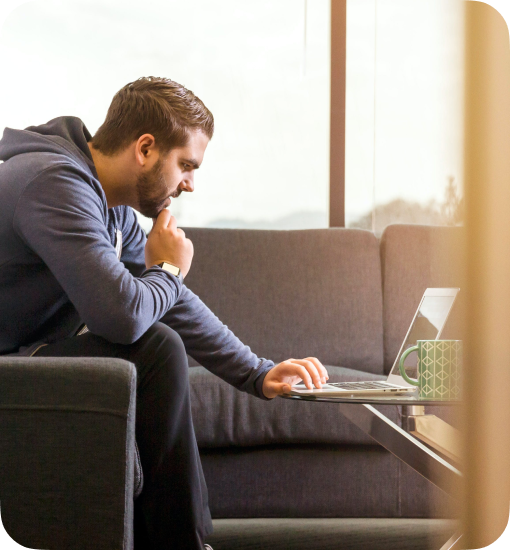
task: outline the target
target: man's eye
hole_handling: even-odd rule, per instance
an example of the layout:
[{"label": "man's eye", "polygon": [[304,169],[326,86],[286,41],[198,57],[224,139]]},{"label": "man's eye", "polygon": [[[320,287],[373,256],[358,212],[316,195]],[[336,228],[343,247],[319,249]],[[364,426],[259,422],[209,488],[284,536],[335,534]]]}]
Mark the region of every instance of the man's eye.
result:
[{"label": "man's eye", "polygon": [[183,165],[186,170],[188,170],[191,166],[188,164],[184,163],[184,165]]}]

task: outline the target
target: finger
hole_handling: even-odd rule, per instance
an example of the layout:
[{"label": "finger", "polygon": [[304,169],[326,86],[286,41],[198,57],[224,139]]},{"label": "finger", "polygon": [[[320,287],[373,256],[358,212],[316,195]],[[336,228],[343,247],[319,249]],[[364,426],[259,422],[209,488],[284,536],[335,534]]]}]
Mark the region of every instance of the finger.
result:
[{"label": "finger", "polygon": [[315,364],[310,361],[306,360],[298,360],[294,359],[293,362],[303,366],[307,371],[312,379],[315,386],[320,389],[322,387],[321,378],[319,371]]},{"label": "finger", "polygon": [[277,365],[280,369],[277,376],[278,381],[285,379],[292,385],[299,383],[300,381],[304,382],[308,389],[313,389],[313,381],[306,367],[297,362],[301,360],[289,359]]},{"label": "finger", "polygon": [[169,220],[168,227],[170,230],[174,232],[177,231],[177,222],[175,217],[173,216],[171,216]]},{"label": "finger", "polygon": [[327,371],[318,359],[314,357],[307,357],[304,361],[308,361],[314,365],[314,366],[317,370],[319,376],[322,383],[325,384],[329,378]]},{"label": "finger", "polygon": [[180,228],[176,228],[176,232],[180,234],[181,235],[183,236],[181,237],[185,237],[185,232]]},{"label": "finger", "polygon": [[295,373],[295,374],[299,376],[304,383],[307,389],[313,389],[313,384],[312,379],[308,371],[305,366],[296,362],[296,360],[290,360],[285,362],[285,366],[290,366]]},{"label": "finger", "polygon": [[317,368],[320,374],[321,379],[324,384],[329,378],[329,375],[327,371],[327,370],[317,358],[313,357],[307,357],[306,360],[311,361]]},{"label": "finger", "polygon": [[287,394],[291,392],[291,387],[289,384],[285,383],[280,383],[282,384],[276,384],[275,390],[277,391],[278,395]]},{"label": "finger", "polygon": [[271,399],[279,395],[289,394],[291,391],[291,386],[287,383],[283,383],[271,382],[264,390],[264,395]]},{"label": "finger", "polygon": [[165,209],[163,209],[155,220],[155,222],[153,218],[153,228],[166,228],[169,224],[170,222],[173,217],[169,211]]}]

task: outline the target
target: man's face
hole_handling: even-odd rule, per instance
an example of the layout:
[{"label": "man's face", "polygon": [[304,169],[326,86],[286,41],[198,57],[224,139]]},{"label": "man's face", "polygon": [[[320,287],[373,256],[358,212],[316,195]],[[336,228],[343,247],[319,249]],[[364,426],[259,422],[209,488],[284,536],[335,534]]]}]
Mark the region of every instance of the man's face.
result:
[{"label": "man's face", "polygon": [[138,200],[138,209],[142,215],[152,218],[156,218],[162,210],[170,205],[172,198],[177,198],[182,191],[193,192],[194,188],[194,172],[201,165],[209,139],[202,131],[192,131],[187,146],[173,149],[164,156],[160,156],[151,169],[139,175],[136,184],[136,189]]}]

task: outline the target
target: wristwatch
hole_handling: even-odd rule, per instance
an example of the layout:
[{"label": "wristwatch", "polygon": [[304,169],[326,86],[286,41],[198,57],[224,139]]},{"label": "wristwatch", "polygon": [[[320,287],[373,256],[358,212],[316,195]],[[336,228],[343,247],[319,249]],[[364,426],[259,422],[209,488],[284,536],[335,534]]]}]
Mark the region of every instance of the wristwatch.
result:
[{"label": "wristwatch", "polygon": [[182,281],[183,281],[183,276],[182,276],[180,268],[167,262],[164,261],[156,265],[165,270],[175,276]]}]

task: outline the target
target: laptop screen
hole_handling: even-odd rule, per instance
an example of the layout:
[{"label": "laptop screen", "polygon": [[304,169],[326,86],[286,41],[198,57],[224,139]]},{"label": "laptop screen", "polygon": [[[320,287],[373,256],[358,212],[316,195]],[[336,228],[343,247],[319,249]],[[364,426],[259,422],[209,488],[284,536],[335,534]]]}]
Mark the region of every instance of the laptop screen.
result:
[{"label": "laptop screen", "polygon": [[[415,345],[418,340],[434,340],[439,336],[445,323],[451,308],[455,299],[455,295],[439,296],[425,295],[422,300],[405,340],[391,371],[390,374],[400,376],[399,369],[399,361],[400,357],[405,350]],[[417,374],[417,353],[411,353],[405,360],[406,371],[410,377],[416,378]]]}]

